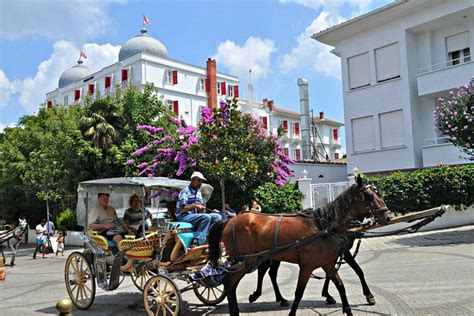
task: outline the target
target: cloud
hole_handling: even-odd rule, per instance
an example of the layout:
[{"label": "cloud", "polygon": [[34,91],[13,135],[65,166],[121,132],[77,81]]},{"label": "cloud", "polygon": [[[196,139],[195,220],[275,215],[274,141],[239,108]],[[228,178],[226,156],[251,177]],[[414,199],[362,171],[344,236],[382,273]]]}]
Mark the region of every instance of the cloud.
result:
[{"label": "cloud", "polygon": [[229,69],[231,73],[243,78],[247,76],[249,70],[252,70],[252,79],[257,80],[261,78],[264,78],[271,73],[270,64],[270,60],[272,55],[276,50],[274,42],[269,39],[264,39],[257,37],[249,37],[243,46],[239,46],[234,42],[230,40],[223,41],[218,45],[217,52],[214,57],[219,65],[222,65]]},{"label": "cloud", "polygon": [[0,69],[0,108],[6,106],[10,100],[11,86],[9,79],[6,76],[2,69]]},{"label": "cloud", "polygon": [[111,22],[106,13],[106,8],[110,3],[123,1],[115,1],[65,0],[46,1],[28,0],[22,0],[20,1],[2,1],[0,13],[0,36],[9,39],[14,39],[26,36],[44,36],[53,39],[66,39],[74,41],[83,41],[84,39],[104,34]]},{"label": "cloud", "polygon": [[6,124],[4,124],[0,122],[0,133],[1,133],[7,128],[15,127],[16,125],[16,123],[14,122]]},{"label": "cloud", "polygon": [[[18,104],[29,112],[36,111],[39,107],[40,103],[44,102],[46,93],[58,88],[58,79],[63,72],[76,64],[79,54],[79,49],[71,42],[61,40],[54,43],[53,48],[53,52],[48,59],[40,63],[34,76],[19,80],[14,81],[11,85],[11,91],[19,93]],[[84,63],[86,65],[94,71],[97,71],[108,65],[112,64],[118,60],[118,53],[121,47],[108,44],[101,45],[94,43],[87,43],[82,48],[88,56]]]},{"label": "cloud", "polygon": [[340,78],[341,73],[340,68],[340,59],[336,56],[330,53],[332,47],[321,43],[311,38],[312,35],[328,28],[346,21],[346,19],[341,14],[342,9],[352,9],[351,18],[365,13],[373,0],[280,0],[280,3],[296,3],[316,10],[323,9],[312,22],[296,39],[296,45],[292,48],[291,52],[286,54],[281,57],[280,69],[284,72],[290,73],[310,68],[317,73],[332,77]]}]

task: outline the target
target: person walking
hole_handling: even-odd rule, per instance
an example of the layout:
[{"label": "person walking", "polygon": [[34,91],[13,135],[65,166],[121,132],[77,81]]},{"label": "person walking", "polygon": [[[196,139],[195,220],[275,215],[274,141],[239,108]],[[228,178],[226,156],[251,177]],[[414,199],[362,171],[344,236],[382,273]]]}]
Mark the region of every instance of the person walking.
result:
[{"label": "person walking", "polygon": [[33,259],[36,259],[36,255],[38,251],[42,252],[42,257],[45,258],[46,250],[47,238],[46,219],[42,219],[40,223],[36,227],[36,247],[33,255]]}]

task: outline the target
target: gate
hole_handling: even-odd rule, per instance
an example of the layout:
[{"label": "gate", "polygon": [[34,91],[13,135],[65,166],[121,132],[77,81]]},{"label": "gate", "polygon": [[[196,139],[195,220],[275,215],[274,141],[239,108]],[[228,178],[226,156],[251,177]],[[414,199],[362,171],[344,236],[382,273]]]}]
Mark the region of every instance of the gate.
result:
[{"label": "gate", "polygon": [[339,182],[335,183],[323,183],[311,184],[312,198],[313,205],[311,206],[314,208],[324,205],[334,200],[337,196],[343,192],[348,188],[349,184],[348,182]]}]

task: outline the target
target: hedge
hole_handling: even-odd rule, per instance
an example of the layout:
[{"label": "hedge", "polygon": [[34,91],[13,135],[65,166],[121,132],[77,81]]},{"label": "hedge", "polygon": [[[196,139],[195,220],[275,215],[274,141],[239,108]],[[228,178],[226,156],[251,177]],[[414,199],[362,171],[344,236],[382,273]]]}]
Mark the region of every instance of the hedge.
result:
[{"label": "hedge", "polygon": [[411,172],[396,172],[388,176],[381,176],[369,177],[369,182],[378,186],[389,209],[394,212],[399,213],[404,213],[423,210],[439,206],[443,204],[453,205],[458,210],[465,209],[474,203],[474,164],[454,166],[441,166],[423,169]]},{"label": "hedge", "polygon": [[281,187],[271,183],[265,183],[254,191],[254,197],[264,213],[289,213],[296,212],[301,210],[301,201],[303,194],[298,187],[298,182],[294,183],[289,183]]}]

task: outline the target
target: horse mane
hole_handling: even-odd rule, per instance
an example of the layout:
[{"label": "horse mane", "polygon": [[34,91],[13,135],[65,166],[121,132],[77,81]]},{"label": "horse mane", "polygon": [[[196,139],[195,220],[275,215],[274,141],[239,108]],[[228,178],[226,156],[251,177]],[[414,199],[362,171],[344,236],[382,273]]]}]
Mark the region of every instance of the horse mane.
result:
[{"label": "horse mane", "polygon": [[333,200],[325,205],[318,207],[318,212],[324,219],[327,226],[326,228],[330,230],[334,228],[342,222],[348,215],[350,211],[351,200],[350,195],[351,190],[353,186],[351,186]]}]

